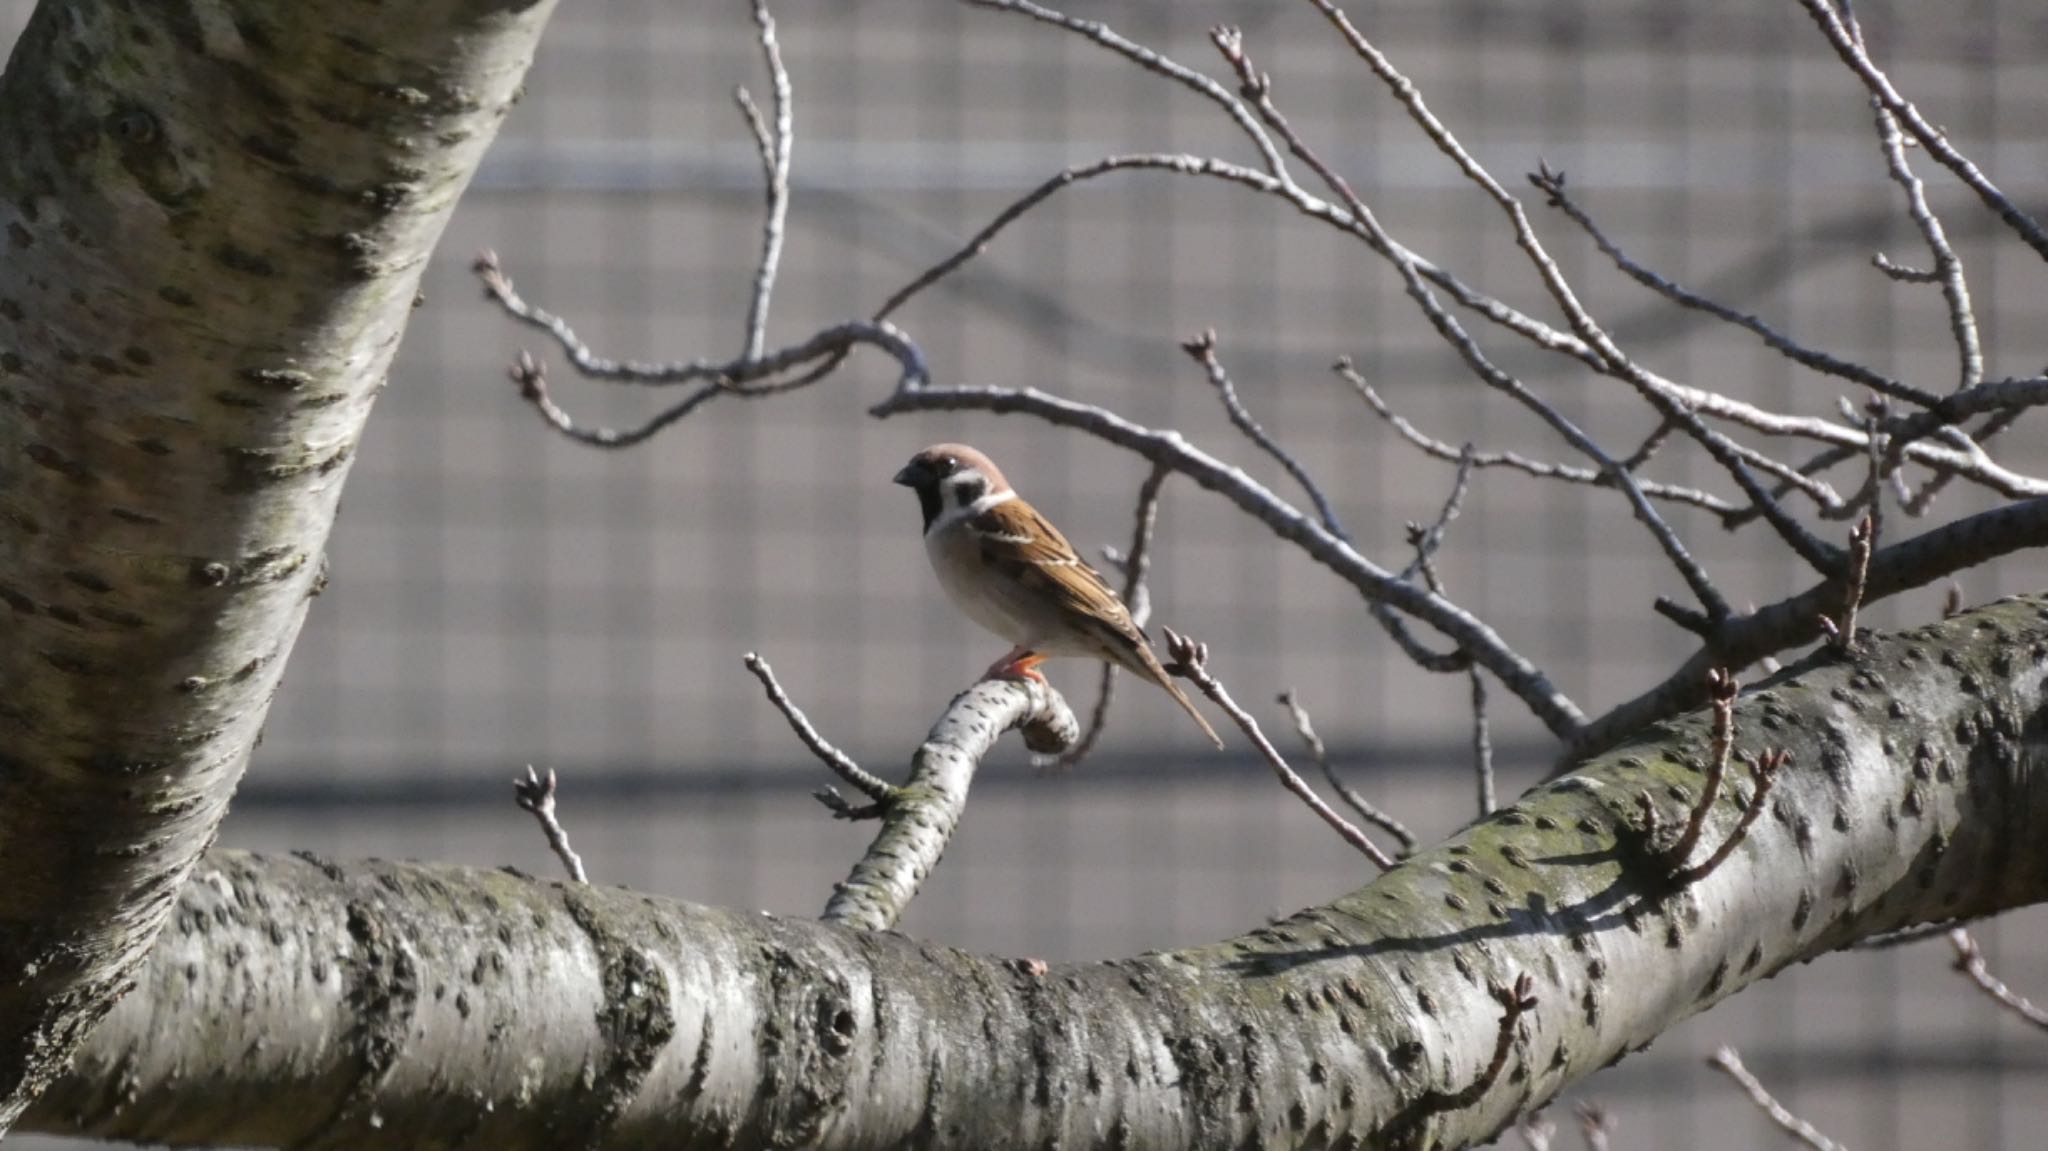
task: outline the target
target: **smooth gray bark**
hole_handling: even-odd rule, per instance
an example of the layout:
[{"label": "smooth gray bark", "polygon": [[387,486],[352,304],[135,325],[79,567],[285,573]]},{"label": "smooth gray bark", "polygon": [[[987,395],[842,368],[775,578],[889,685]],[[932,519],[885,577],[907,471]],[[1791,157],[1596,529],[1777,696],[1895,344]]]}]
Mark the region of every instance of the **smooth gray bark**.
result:
[{"label": "smooth gray bark", "polygon": [[324,566],[323,551],[349,461],[414,301],[420,274],[444,223],[516,93],[553,0],[428,0],[388,5],[339,0],[136,3],[72,0],[38,7],[0,78],[0,626],[0,1108],[1,1133],[129,983],[232,795]]},{"label": "smooth gray bark", "polygon": [[[1457,1147],[1484,1140],[1522,1112],[1751,982],[1871,935],[1925,921],[1988,914],[2048,898],[2048,595],[2014,599],[1894,637],[1868,636],[1854,660],[1826,651],[1746,692],[1737,706],[1735,749],[1791,751],[1763,816],[1720,868],[1680,890],[1640,832],[1639,794],[1675,827],[1700,789],[1711,737],[1701,714],[1662,723],[1349,894],[1237,939],[1189,951],[1051,968],[976,956],[898,936],[454,867],[208,855],[153,956],[143,986],[122,1003],[24,1125],[38,1130],[185,1143],[383,1147],[947,1146],[952,1147]],[[1538,1005],[1523,1017],[1502,1075],[1483,1083],[1502,1011],[1488,990],[1529,974]],[[1711,855],[1737,821],[1750,776],[1735,767],[1692,861]]]},{"label": "smooth gray bark", "polygon": [[982,760],[1004,732],[1018,727],[1028,747],[1041,754],[1060,754],[1075,745],[1080,727],[1062,697],[1042,680],[983,680],[953,699],[913,756],[908,779],[883,806],[877,836],[843,882],[836,885],[821,918],[869,930],[893,927],[940,859],[964,813],[972,780]]}]

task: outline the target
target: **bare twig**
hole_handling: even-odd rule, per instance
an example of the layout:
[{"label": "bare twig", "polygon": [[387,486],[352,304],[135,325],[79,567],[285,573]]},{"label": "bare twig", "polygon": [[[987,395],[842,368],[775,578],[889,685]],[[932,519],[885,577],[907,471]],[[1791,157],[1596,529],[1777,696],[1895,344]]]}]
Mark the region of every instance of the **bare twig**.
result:
[{"label": "bare twig", "polygon": [[1556,1124],[1540,1113],[1522,1116],[1516,1123],[1516,1132],[1528,1151],[1551,1151],[1553,1138],[1556,1132]]},{"label": "bare twig", "polygon": [[1345,840],[1383,870],[1391,869],[1396,863],[1362,831],[1329,806],[1288,764],[1265,736],[1254,718],[1234,701],[1223,686],[1206,668],[1207,645],[1163,628],[1170,658],[1165,665],[1170,674],[1190,680],[1208,698],[1231,717],[1260,752],[1282,784]]},{"label": "bare twig", "polygon": [[1416,849],[1418,841],[1412,831],[1398,819],[1372,803],[1337,775],[1329,759],[1326,746],[1314,729],[1308,713],[1291,690],[1279,693],[1278,702],[1288,710],[1298,736],[1334,791],[1363,818],[1389,834],[1398,844],[1396,859],[1404,858]]},{"label": "bare twig", "polygon": [[532,814],[542,829],[550,847],[561,861],[571,880],[578,884],[588,884],[587,874],[580,856],[572,849],[566,832],[557,819],[555,798],[557,787],[556,772],[550,768],[543,778],[528,764],[525,779],[514,778],[515,800],[520,808]]},{"label": "bare twig", "polygon": [[1738,847],[1764,809],[1778,773],[1791,758],[1788,752],[1778,749],[1767,749],[1750,760],[1755,789],[1745,804],[1736,825],[1716,850],[1701,863],[1676,870],[1670,876],[1671,882],[1678,887],[1688,886],[1710,876]]},{"label": "bare twig", "polygon": [[1709,1064],[1724,1072],[1744,1090],[1755,1104],[1776,1126],[1814,1151],[1843,1151],[1840,1145],[1832,1141],[1811,1125],[1800,1119],[1780,1104],[1746,1068],[1734,1047],[1723,1046],[1709,1060]]},{"label": "bare twig", "polygon": [[966,0],[976,6],[1020,13],[1040,22],[1077,33],[1153,72],[1171,79],[1215,102],[1249,138],[1259,153],[1268,174],[1285,179],[1285,165],[1277,149],[1256,118],[1216,80],[1120,35],[1101,22],[1078,19],[1026,0]]},{"label": "bare twig", "polygon": [[[1468,490],[1471,470],[1475,466],[1473,449],[1468,443],[1457,456],[1458,467],[1453,478],[1453,483],[1435,519],[1427,527],[1411,522],[1406,526],[1408,541],[1415,553],[1410,563],[1401,574],[1402,579],[1412,579],[1417,574],[1427,571],[1432,558],[1440,547],[1449,526],[1459,515]],[[1440,584],[1431,572],[1428,583],[1437,594],[1443,594]]]},{"label": "bare twig", "polygon": [[[1447,652],[1434,650],[1416,638],[1403,617],[1381,602],[1373,601],[1369,608],[1370,613],[1407,657],[1420,669],[1435,673],[1465,672],[1473,666],[1472,654],[1462,646]],[[1473,463],[1471,449],[1469,445],[1458,456],[1458,467],[1450,493],[1437,518],[1417,542],[1412,536],[1419,528],[1410,524],[1411,541],[1416,547],[1416,555],[1397,577],[1404,582],[1412,581],[1427,558],[1439,545],[1447,525],[1457,515],[1468,487]],[[1442,587],[1430,584],[1431,594],[1443,596]]]},{"label": "bare twig", "polygon": [[[1959,365],[1957,391],[1968,390],[1982,381],[1984,368],[1981,341],[1962,263],[1947,238],[1944,227],[1927,200],[1925,185],[1911,169],[1897,116],[1874,98],[1876,129],[1890,175],[1904,192],[1908,211],[1935,262],[1925,278],[1940,285],[1949,314],[1951,333],[1957,349]],[[1859,51],[1864,48],[1862,32],[1850,10],[1845,10]]]},{"label": "bare twig", "polygon": [[1216,353],[1217,337],[1215,329],[1205,329],[1198,337],[1181,343],[1183,350],[1203,367],[1210,382],[1216,389],[1230,422],[1258,447],[1282,466],[1310,499],[1324,528],[1339,539],[1349,543],[1352,539],[1342,526],[1331,503],[1304,466],[1269,434],[1245,408],[1237,395],[1234,385]]},{"label": "bare twig", "polygon": [[1953,918],[1948,918],[1934,922],[1918,924],[1913,926],[1866,937],[1851,945],[1847,950],[1862,951],[1890,950],[1946,935],[1958,928],[1965,920]]},{"label": "bare twig", "polygon": [[575,332],[566,320],[524,300],[493,254],[486,250],[478,255],[472,267],[489,296],[511,317],[550,334],[580,374],[590,378],[659,386],[698,382],[701,386],[635,429],[582,428],[548,398],[542,368],[530,355],[521,351],[510,373],[522,394],[558,432],[591,446],[622,449],[644,441],[711,400],[730,393],[750,397],[776,394],[812,383],[820,373],[780,380],[781,374],[823,361],[834,365],[856,346],[873,346],[896,359],[901,369],[900,388],[916,388],[931,379],[921,351],[898,328],[886,322],[852,321],[822,329],[801,342],[758,357],[726,361],[699,360],[663,362],[620,361],[597,355]]},{"label": "bare twig", "polygon": [[801,710],[792,702],[780,685],[766,660],[751,651],[743,657],[744,665],[761,683],[769,701],[784,717],[798,737],[817,758],[849,784],[872,801],[870,805],[856,808],[846,802],[834,788],[826,787],[812,794],[838,818],[852,820],[878,818],[900,797],[898,789],[863,769],[842,751],[824,739]]},{"label": "bare twig", "polygon": [[1733,744],[1734,727],[1733,712],[1740,688],[1735,678],[1724,669],[1716,668],[1708,672],[1709,695],[1712,707],[1712,734],[1708,763],[1701,793],[1693,806],[1681,836],[1666,853],[1674,872],[1682,870],[1696,847],[1708,816],[1719,797]]},{"label": "bare twig", "polygon": [[[1483,674],[1477,666],[1468,666],[1466,672],[1469,681],[1472,716],[1472,741],[1478,813],[1482,818],[1496,809],[1495,780],[1487,696]],[[1470,466],[1468,446],[1452,491],[1436,521],[1428,528],[1412,522],[1407,525],[1408,542],[1415,550],[1415,556],[1405,575],[1418,571],[1432,592],[1441,596],[1447,593],[1431,559],[1450,521],[1456,517],[1463,497]]]},{"label": "bare twig", "polygon": [[1852,530],[1850,558],[1842,579],[1843,594],[1840,624],[1826,614],[1819,617],[1820,626],[1836,650],[1846,652],[1855,650],[1857,615],[1865,594],[1875,537],[1875,521],[1873,515],[1868,515]]},{"label": "bare twig", "polygon": [[[1396,412],[1356,370],[1349,358],[1343,358],[1333,367],[1337,374],[1351,384],[1382,419],[1411,444],[1432,457],[1453,461],[1463,456],[1461,448],[1422,432],[1410,421]],[[1615,484],[1610,472],[1533,459],[1512,451],[1472,451],[1472,465],[1479,468],[1507,468],[1536,477],[1592,486],[1611,487]],[[1725,516],[1742,512],[1747,509],[1706,491],[1639,479],[1638,484],[1647,497],[1691,505]]]},{"label": "bare twig", "polygon": [[1612,1115],[1604,1106],[1594,1102],[1581,1101],[1575,1107],[1575,1112],[1580,1122],[1582,1134],[1587,1151],[1609,1151],[1610,1144],[1609,1139],[1615,1125]]},{"label": "bare twig", "polygon": [[1896,264],[1884,251],[1877,251],[1871,258],[1872,266],[1890,279],[1902,283],[1933,283],[1938,281],[1938,274],[1931,270]]},{"label": "bare twig", "polygon": [[1472,741],[1477,802],[1480,816],[1490,815],[1496,808],[1495,778],[1486,689],[1482,672],[1475,667],[1468,672],[1472,713]]},{"label": "bare twig", "polygon": [[1652,270],[1632,258],[1598,226],[1589,213],[1567,192],[1562,177],[1543,185],[1547,203],[1573,222],[1619,270],[1645,287],[1683,307],[1697,311],[1753,333],[1770,349],[1809,369],[1849,381],[1878,392],[1928,406],[1939,401],[1938,395],[1883,375],[1865,366],[1804,345],[1780,332],[1755,315],[1745,313],[1689,289]]},{"label": "bare twig", "polygon": [[1660,422],[1639,446],[1637,450],[1621,461],[1622,467],[1634,473],[1648,462],[1668,439],[1671,433],[1679,429],[1676,424],[1667,419]]},{"label": "bare twig", "polygon": [[1989,970],[1980,947],[1967,930],[1958,927],[1949,932],[1949,938],[1956,953],[1954,964],[1956,970],[1964,974],[1989,997],[2026,1022],[2038,1028],[2048,1030],[2048,1013],[2013,991]]},{"label": "bare twig", "polygon": [[1946,135],[1922,116],[1917,107],[1903,97],[1872,60],[1835,7],[1834,0],[1800,0],[1845,64],[1860,78],[1878,104],[1892,115],[1936,161],[1942,164],[1973,192],[2032,249],[2048,260],[2048,231],[2015,205],[1970,160],[1948,142]]},{"label": "bare twig", "polygon": [[1493,1055],[1486,1067],[1474,1081],[1456,1092],[1432,1092],[1417,1102],[1413,1110],[1416,1116],[1425,1116],[1471,1106],[1485,1096],[1504,1071],[1516,1040],[1521,1019],[1539,1004],[1533,993],[1534,983],[1528,974],[1522,973],[1516,976],[1511,986],[1492,985],[1488,990],[1502,1008]]},{"label": "bare twig", "polygon": [[1872,546],[1882,538],[1885,480],[1888,473],[1896,475],[1896,463],[1888,449],[1889,439],[1883,429],[1891,410],[1890,405],[1883,397],[1872,395],[1865,405],[1864,417],[1868,441],[1866,449],[1867,471],[1865,486],[1868,496],[1866,504]]},{"label": "bare twig", "polygon": [[772,132],[744,87],[735,89],[735,98],[754,135],[763,160],[765,205],[762,247],[746,324],[743,360],[759,360],[764,353],[770,304],[783,246],[790,191],[789,180],[794,139],[792,85],[781,57],[774,21],[765,0],[754,0],[753,13],[765,62],[771,78],[775,113]]},{"label": "bare twig", "polygon": [[[1125,578],[1122,597],[1134,623],[1142,629],[1150,614],[1150,597],[1146,580],[1150,563],[1150,547],[1156,525],[1158,504],[1165,480],[1171,473],[1168,469],[1155,465],[1141,485],[1138,493],[1132,539],[1128,552],[1110,556],[1111,562],[1122,569]],[[1074,768],[1089,753],[1103,730],[1113,698],[1118,669],[1116,664],[1105,661],[1101,670],[1097,699],[1087,724],[1078,742],[1054,762],[1055,767],[1062,770]]]}]

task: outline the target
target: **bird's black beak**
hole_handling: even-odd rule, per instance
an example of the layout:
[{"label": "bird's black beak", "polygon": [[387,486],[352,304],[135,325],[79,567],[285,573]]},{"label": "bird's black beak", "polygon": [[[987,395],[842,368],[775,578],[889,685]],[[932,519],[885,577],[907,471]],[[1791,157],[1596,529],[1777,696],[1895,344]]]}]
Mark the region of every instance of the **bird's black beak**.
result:
[{"label": "bird's black beak", "polygon": [[930,472],[927,466],[918,461],[912,461],[899,470],[893,477],[892,482],[899,485],[919,487],[930,481]]}]

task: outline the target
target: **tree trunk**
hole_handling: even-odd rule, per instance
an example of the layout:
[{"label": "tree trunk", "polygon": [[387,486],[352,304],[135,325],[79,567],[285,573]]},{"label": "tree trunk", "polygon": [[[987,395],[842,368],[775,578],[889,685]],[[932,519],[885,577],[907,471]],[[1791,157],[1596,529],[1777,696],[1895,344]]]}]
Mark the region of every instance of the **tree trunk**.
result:
[{"label": "tree trunk", "polygon": [[[1644,836],[1644,804],[1673,829],[1700,798],[1712,738],[1699,714],[1659,725],[1352,893],[1235,940],[1184,952],[1042,969],[877,933],[456,867],[279,859],[216,851],[185,891],[139,991],[124,1001],[25,1124],[40,1130],[176,1143],[489,1148],[740,1146],[898,1147],[1456,1147],[1476,1142],[1679,1021],[1785,966],[1907,924],[1993,913],[2047,896],[2048,596],[2015,599],[1894,637],[1865,636],[1854,659],[1827,649],[1746,693],[1736,707],[1736,758],[1791,752],[1759,817],[1716,870],[1680,879],[1662,841]],[[1687,862],[1696,870],[1738,831],[1750,773],[1734,766]],[[1524,974],[1536,1004],[1504,1033],[1496,995]]]},{"label": "tree trunk", "polygon": [[234,791],[324,565],[323,550],[354,447],[412,306],[422,268],[450,212],[516,93],[553,0],[422,0],[397,6],[328,0],[144,4],[76,0],[39,6],[0,80],[0,495],[0,928],[0,1133],[127,987]]}]

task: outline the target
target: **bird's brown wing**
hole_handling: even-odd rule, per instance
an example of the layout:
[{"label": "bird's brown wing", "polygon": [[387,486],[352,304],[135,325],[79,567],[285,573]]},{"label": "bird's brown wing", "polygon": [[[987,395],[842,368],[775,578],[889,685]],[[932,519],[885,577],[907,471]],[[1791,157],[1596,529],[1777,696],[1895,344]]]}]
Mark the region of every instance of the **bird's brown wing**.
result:
[{"label": "bird's brown wing", "polygon": [[1076,627],[1085,626],[1092,632],[1120,641],[1122,646],[1145,645],[1148,639],[1132,620],[1119,596],[1097,571],[1083,561],[1060,531],[1020,498],[1002,503],[971,519],[966,525],[977,545],[982,562],[1029,591],[1040,594],[1067,615]]},{"label": "bird's brown wing", "polygon": [[967,526],[978,545],[982,561],[1027,590],[1044,595],[1065,614],[1071,626],[1095,638],[1101,657],[1163,688],[1220,749],[1221,739],[1152,652],[1147,634],[1137,626],[1120,597],[1095,569],[1084,563],[1060,531],[1021,498],[1001,503],[969,521]]}]

